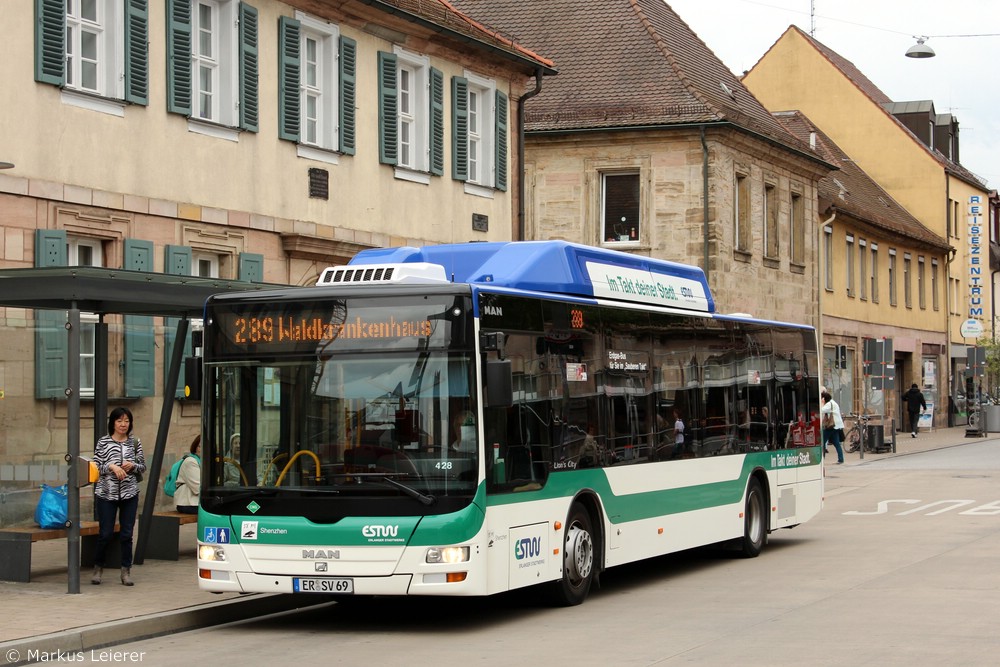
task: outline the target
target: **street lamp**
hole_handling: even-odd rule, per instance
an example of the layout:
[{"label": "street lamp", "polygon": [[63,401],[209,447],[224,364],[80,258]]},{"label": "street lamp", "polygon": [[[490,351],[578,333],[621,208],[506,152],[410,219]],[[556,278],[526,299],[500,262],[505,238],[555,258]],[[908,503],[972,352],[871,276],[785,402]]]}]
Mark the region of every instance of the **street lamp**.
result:
[{"label": "street lamp", "polygon": [[930,39],[926,36],[916,37],[917,43],[909,48],[905,53],[906,57],[917,58],[930,58],[936,55],[933,49],[929,46],[925,44],[925,40]]}]

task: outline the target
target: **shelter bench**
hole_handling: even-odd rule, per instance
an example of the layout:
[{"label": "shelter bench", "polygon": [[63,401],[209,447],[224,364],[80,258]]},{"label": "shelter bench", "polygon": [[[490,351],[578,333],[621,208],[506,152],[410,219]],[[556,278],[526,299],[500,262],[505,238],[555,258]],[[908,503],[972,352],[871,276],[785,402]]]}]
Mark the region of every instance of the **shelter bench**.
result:
[{"label": "shelter bench", "polygon": [[[32,545],[37,542],[63,538],[68,538],[69,530],[65,528],[50,529],[35,527],[18,527],[0,528],[0,580],[25,583],[30,582],[31,568],[31,553]],[[92,566],[98,538],[99,526],[97,521],[82,521],[79,526],[81,547],[81,566]],[[118,535],[119,527],[116,523],[114,538],[107,551],[108,567],[118,567],[120,563],[120,549],[118,545]]]},{"label": "shelter bench", "polygon": [[144,557],[159,560],[179,560],[180,548],[180,539],[179,530],[181,526],[197,522],[198,518],[197,514],[188,514],[175,511],[169,512],[156,512],[151,516],[150,528]]}]

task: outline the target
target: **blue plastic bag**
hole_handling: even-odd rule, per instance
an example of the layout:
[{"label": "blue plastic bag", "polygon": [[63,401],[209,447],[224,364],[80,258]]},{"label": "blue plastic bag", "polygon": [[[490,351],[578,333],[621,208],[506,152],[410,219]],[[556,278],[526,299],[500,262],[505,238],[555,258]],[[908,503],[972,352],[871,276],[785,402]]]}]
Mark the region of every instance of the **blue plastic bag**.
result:
[{"label": "blue plastic bag", "polygon": [[41,495],[34,516],[36,523],[42,528],[50,529],[65,528],[68,516],[68,485],[65,484],[57,487],[41,484]]}]

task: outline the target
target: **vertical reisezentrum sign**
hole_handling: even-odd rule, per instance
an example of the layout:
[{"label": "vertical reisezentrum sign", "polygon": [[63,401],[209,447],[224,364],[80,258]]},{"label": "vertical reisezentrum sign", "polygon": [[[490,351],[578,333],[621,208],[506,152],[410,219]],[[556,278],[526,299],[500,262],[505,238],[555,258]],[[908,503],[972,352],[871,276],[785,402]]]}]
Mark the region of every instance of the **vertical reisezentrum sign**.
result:
[{"label": "vertical reisezentrum sign", "polygon": [[[970,195],[968,203],[968,213],[967,220],[968,224],[969,262],[969,303],[967,325],[971,325],[970,319],[976,321],[981,328],[984,314],[983,302],[984,284],[984,267],[982,249],[983,218],[982,211],[982,195]],[[978,328],[971,326],[965,326],[966,330]]]}]

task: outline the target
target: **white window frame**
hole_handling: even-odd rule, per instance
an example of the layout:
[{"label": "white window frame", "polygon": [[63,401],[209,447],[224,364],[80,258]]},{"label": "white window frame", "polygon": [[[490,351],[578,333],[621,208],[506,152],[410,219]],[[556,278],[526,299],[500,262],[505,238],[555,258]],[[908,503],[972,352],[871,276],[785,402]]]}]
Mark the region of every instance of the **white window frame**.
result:
[{"label": "white window frame", "polygon": [[[192,0],[191,53],[192,96],[191,119],[235,128],[238,121],[239,80],[238,71],[238,0]],[[201,7],[207,8],[212,18],[210,27],[202,27]],[[208,72],[210,84],[206,86],[201,75]],[[207,35],[209,49],[202,50],[203,39]]]},{"label": "white window frame", "polygon": [[871,274],[870,295],[872,303],[879,303],[878,274],[878,244],[873,242],[870,247],[871,255]]},{"label": "white window frame", "polygon": [[867,286],[869,277],[867,271],[867,253],[868,251],[866,239],[858,239],[859,257],[859,298],[862,300],[867,300]]},{"label": "white window frame", "polygon": [[917,280],[918,302],[919,308],[922,310],[926,310],[927,301],[926,300],[926,282],[925,278],[926,266],[924,256],[918,256],[917,261]]},{"label": "white window frame", "polygon": [[430,61],[429,57],[411,52],[396,46],[393,53],[397,56],[398,130],[398,152],[397,169],[419,172],[429,172],[429,114],[429,79]]},{"label": "white window frame", "polygon": [[[99,321],[98,314],[90,312],[80,312],[81,327],[79,342],[80,377],[80,398],[91,398],[95,397],[96,359],[96,325]],[[100,240],[80,237],[67,236],[67,266],[86,266],[99,267],[103,266],[103,245]]]},{"label": "white window frame", "polygon": [[[752,227],[750,198],[752,194],[751,183],[749,173],[737,169],[734,175],[734,199],[733,203],[734,219],[734,239],[733,246],[735,251],[745,253],[751,253],[752,235]],[[745,198],[744,205],[741,205],[741,199]]]},{"label": "white window frame", "polygon": [[940,305],[938,290],[938,268],[939,270],[938,260],[932,258],[931,263],[931,286],[932,306],[934,311],[939,311]]},{"label": "white window frame", "polygon": [[895,249],[889,248],[889,266],[888,270],[889,284],[889,290],[890,306],[897,306],[898,290],[897,260],[896,262],[897,252]]},{"label": "white window frame", "polygon": [[[124,4],[118,0],[94,0],[95,17],[84,17],[80,15],[82,0],[68,0],[66,18],[66,76],[65,89],[118,100],[124,99],[124,68],[125,64],[124,25]],[[95,81],[93,86],[85,86],[82,80],[84,63],[82,49],[82,39],[87,34],[95,36],[95,52],[87,60],[94,68]]]},{"label": "white window frame", "polygon": [[[296,18],[301,24],[302,62],[300,85],[300,107],[302,111],[302,132],[300,144],[334,152],[339,145],[339,117],[337,111],[339,107],[339,27],[301,12],[296,12]],[[309,43],[315,44],[316,54],[310,59]],[[310,105],[316,110],[310,114]]]},{"label": "white window frame", "polygon": [[805,202],[803,194],[793,190],[790,195],[789,222],[789,259],[792,264],[800,266],[805,265],[805,240],[806,232],[805,227],[806,223],[805,216]]},{"label": "white window frame", "polygon": [[906,308],[913,308],[912,293],[912,259],[910,253],[904,253],[903,266],[904,298],[904,304]]},{"label": "white window frame", "polygon": [[468,111],[469,115],[468,132],[468,183],[491,188],[495,186],[496,172],[495,157],[496,95],[496,81],[465,70],[464,75],[468,82]]},{"label": "white window frame", "polygon": [[[642,169],[606,171],[600,174],[600,226],[603,244],[617,247],[626,246],[639,246],[648,230],[644,228],[643,212],[642,177]],[[637,180],[639,188],[638,201],[638,219],[634,221],[624,220],[621,224],[621,229],[615,228],[614,236],[608,236],[605,224],[605,220],[607,216],[607,178],[612,177],[622,177],[625,176],[633,177]],[[631,232],[635,231],[634,238]]]},{"label": "white window frame", "polygon": [[191,274],[195,277],[219,278],[220,260],[217,254],[206,252],[192,251],[191,268]]},{"label": "white window frame", "polygon": [[847,294],[850,298],[855,296],[855,240],[853,234],[847,234],[845,248],[846,259],[845,263],[846,269],[846,286]]}]

